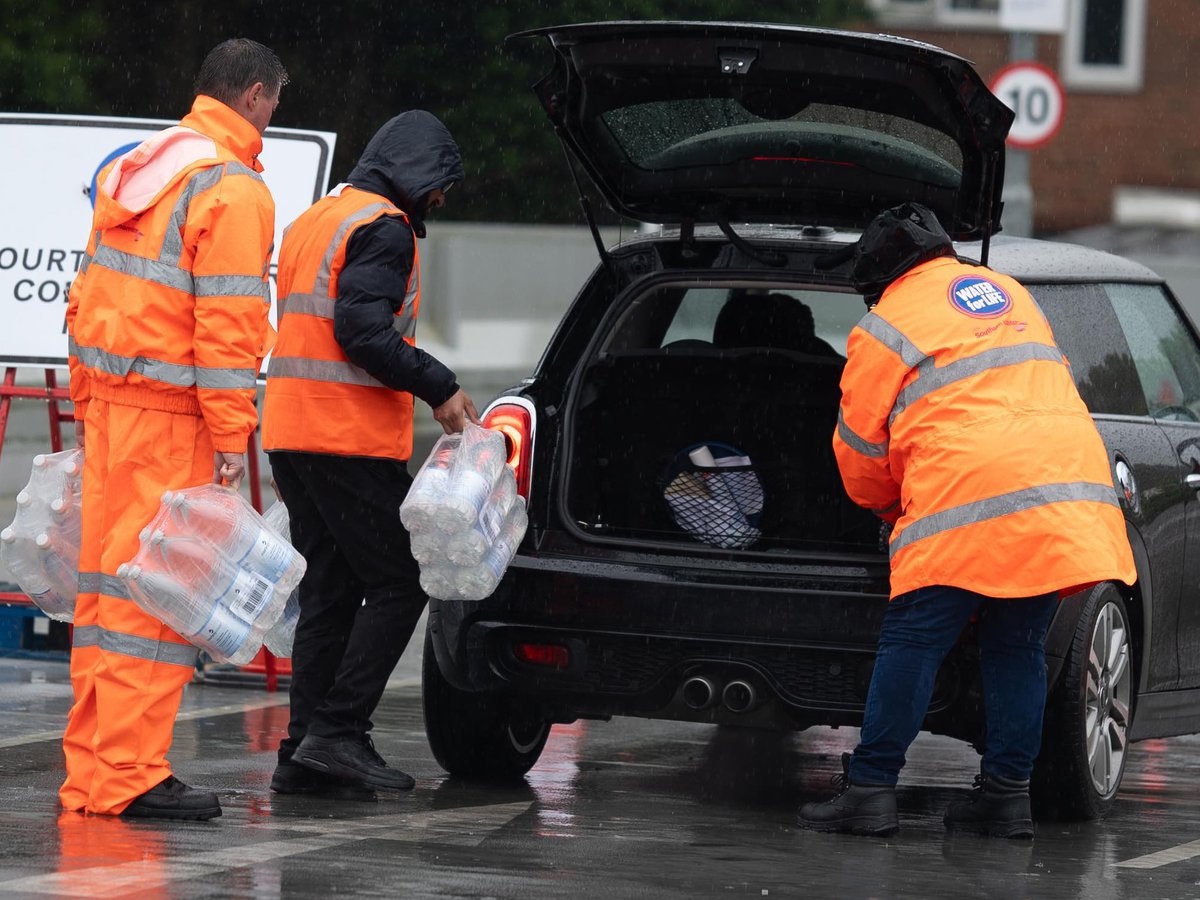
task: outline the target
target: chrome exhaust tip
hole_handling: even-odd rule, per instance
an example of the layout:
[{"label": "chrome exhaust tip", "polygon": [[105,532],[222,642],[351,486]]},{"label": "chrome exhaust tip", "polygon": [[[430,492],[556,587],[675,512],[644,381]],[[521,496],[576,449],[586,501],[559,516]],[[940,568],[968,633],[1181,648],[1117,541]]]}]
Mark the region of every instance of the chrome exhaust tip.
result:
[{"label": "chrome exhaust tip", "polygon": [[744,713],[754,708],[758,702],[757,692],[753,685],[743,680],[735,680],[726,685],[722,694],[722,700],[727,709],[735,713]]},{"label": "chrome exhaust tip", "polygon": [[682,688],[682,697],[686,705],[693,710],[702,710],[710,707],[716,698],[716,687],[710,679],[702,676],[692,676],[685,681]]}]

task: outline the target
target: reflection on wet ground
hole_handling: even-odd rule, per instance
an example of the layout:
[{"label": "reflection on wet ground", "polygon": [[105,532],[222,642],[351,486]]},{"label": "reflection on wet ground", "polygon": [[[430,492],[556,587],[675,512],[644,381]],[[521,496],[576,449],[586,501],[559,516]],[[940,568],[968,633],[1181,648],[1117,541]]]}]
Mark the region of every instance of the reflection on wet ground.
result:
[{"label": "reflection on wet ground", "polygon": [[968,746],[924,735],[913,748],[900,795],[902,831],[886,840],[800,832],[791,822],[799,802],[828,795],[841,752],[854,746],[855,731],[818,729],[795,736],[627,719],[556,726],[539,765],[518,785],[485,786],[447,777],[428,754],[411,661],[390,688],[376,717],[375,743],[385,757],[416,775],[419,785],[410,795],[381,794],[377,803],[336,802],[272,795],[267,789],[276,745],[287,724],[286,698],[257,689],[193,685],[188,689],[170,758],[184,780],[220,790],[226,815],[209,823],[154,823],[60,813],[54,798],[63,767],[57,739],[70,699],[65,663],[0,660],[0,832],[0,896],[148,897],[489,897],[552,898],[580,896],[679,898],[703,896],[805,897],[1200,898],[1200,737],[1136,744],[1116,815],[1096,823],[1040,822],[1035,842],[1011,842],[945,834],[940,818],[948,801],[969,786],[979,761]]}]

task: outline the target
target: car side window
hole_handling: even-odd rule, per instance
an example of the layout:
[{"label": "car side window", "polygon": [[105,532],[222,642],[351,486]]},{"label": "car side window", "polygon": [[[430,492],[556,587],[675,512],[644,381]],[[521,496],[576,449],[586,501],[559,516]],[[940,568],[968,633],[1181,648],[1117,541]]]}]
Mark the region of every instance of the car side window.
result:
[{"label": "car side window", "polygon": [[1147,415],[1147,405],[1135,363],[1121,326],[1104,286],[1097,284],[1026,284],[1049,320],[1058,345],[1070,361],[1074,378],[1082,399],[1092,414]]},{"label": "car side window", "polygon": [[1141,284],[1110,284],[1106,289],[1130,347],[1150,415],[1158,418],[1200,422],[1200,350],[1190,329],[1171,304],[1170,300],[1160,286]]}]

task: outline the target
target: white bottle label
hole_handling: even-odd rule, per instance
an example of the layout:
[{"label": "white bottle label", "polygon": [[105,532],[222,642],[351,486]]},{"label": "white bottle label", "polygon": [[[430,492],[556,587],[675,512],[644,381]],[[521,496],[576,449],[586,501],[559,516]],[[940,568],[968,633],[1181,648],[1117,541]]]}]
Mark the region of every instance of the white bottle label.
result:
[{"label": "white bottle label", "polygon": [[237,564],[243,568],[252,569],[264,575],[272,582],[278,582],[286,571],[291,560],[290,547],[281,541],[267,529],[260,528],[250,549]]},{"label": "white bottle label", "polygon": [[253,572],[243,570],[239,572],[229,590],[222,597],[220,602],[227,607],[232,614],[247,624],[253,623],[268,605],[273,593],[273,583]]},{"label": "white bottle label", "polygon": [[219,603],[214,608],[209,619],[195,637],[208,644],[211,649],[226,657],[231,657],[241,648],[250,631],[250,625],[231,614],[229,610]]}]

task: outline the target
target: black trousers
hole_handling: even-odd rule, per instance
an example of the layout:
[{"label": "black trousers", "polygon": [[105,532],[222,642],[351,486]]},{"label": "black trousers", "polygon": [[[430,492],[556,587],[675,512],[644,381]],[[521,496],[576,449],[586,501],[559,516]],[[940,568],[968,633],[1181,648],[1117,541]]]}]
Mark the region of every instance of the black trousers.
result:
[{"label": "black trousers", "polygon": [[366,735],[372,727],[371,716],[424,608],[426,597],[419,587],[419,569],[411,553],[409,538],[399,519],[399,507],[412,483],[405,462],[278,451],[270,453],[271,470],[289,514],[292,543],[307,561],[307,570],[299,588],[300,614],[293,647],[288,736],[279,747],[279,761],[287,761],[307,732],[326,737]]}]

